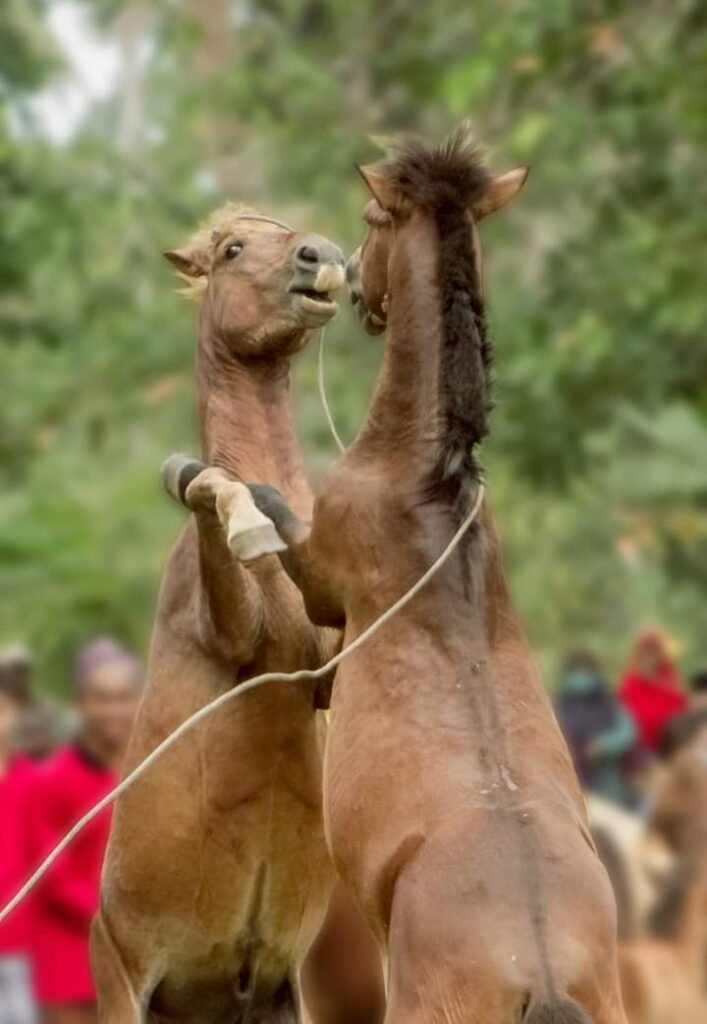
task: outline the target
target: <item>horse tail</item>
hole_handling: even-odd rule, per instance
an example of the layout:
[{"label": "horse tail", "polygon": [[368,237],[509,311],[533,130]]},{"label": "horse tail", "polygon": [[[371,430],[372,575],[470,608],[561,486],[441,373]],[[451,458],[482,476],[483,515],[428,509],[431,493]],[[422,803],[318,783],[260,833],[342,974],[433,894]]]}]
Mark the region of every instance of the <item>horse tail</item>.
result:
[{"label": "horse tail", "polygon": [[523,1019],[523,1024],[594,1024],[584,1008],[574,1000],[564,997],[555,997],[548,1000],[533,1001]]}]

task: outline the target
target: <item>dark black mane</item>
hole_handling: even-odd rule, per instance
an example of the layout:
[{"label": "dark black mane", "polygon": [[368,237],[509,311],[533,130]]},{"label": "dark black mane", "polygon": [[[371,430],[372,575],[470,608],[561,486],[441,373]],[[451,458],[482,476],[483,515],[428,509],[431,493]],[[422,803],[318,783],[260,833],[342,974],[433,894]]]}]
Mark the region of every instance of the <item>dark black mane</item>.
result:
[{"label": "dark black mane", "polygon": [[429,483],[429,497],[448,499],[458,519],[467,512],[471,486],[478,476],[478,466],[472,450],[487,436],[491,401],[492,346],[488,337],[479,270],[476,264],[469,212],[472,204],[483,197],[491,182],[491,174],[482,162],[482,151],[463,128],[438,147],[430,147],[415,139],[406,139],[396,144],[382,170],[410,202],[433,213],[438,227],[440,242],[438,281],[440,292],[443,341],[441,355],[440,390],[441,432],[439,453]]},{"label": "dark black mane", "polygon": [[467,128],[463,125],[439,146],[431,146],[414,137],[404,136],[392,142],[388,151],[388,157],[380,168],[381,173],[395,185],[397,190],[415,206],[434,211],[467,209],[484,196],[491,182],[491,174],[483,162],[483,150],[471,137]]}]

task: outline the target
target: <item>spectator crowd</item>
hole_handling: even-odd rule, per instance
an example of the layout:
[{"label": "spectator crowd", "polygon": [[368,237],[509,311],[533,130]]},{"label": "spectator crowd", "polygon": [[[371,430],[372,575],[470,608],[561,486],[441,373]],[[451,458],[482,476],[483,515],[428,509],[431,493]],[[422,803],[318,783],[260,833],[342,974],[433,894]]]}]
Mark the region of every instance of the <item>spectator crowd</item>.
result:
[{"label": "spectator crowd", "polygon": [[[31,682],[32,668],[29,653],[17,648],[0,655],[0,904],[4,905],[77,820],[117,783],[142,683],[142,666],[132,653],[113,640],[101,637],[85,645],[76,658],[70,720],[65,723],[51,706],[34,698]],[[110,825],[110,811],[96,818],[61,855],[31,895],[0,925],[0,1024],[90,1024],[95,1018],[95,993],[90,969],[89,934],[91,920],[98,907],[100,873]]]},{"label": "spectator crowd", "polygon": [[707,671],[695,672],[687,688],[681,680],[668,637],[656,630],[645,630],[635,638],[627,665],[615,689],[610,686],[596,657],[588,651],[575,652],[566,659],[555,702],[557,717],[567,741],[583,788],[629,809],[640,811],[652,767],[707,722]]}]

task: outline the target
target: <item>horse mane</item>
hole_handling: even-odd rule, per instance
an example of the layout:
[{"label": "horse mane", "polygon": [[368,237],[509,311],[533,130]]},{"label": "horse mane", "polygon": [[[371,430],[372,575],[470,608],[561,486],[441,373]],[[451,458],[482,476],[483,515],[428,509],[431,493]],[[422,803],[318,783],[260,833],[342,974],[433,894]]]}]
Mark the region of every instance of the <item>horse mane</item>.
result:
[{"label": "horse mane", "polygon": [[[218,242],[227,234],[234,230],[236,222],[244,214],[251,214],[255,211],[247,205],[228,200],[208,215],[199,225],[187,242],[185,248],[195,250],[203,250],[211,257]],[[200,302],[206,293],[209,276],[193,277],[177,271],[177,275],[183,283],[178,293],[190,300]]]},{"label": "horse mane", "polygon": [[473,449],[486,438],[492,405],[491,380],[493,356],[472,235],[471,206],[483,197],[491,182],[491,173],[483,162],[483,151],[464,124],[438,146],[428,146],[417,138],[404,137],[389,145],[387,158],[380,169],[409,202],[432,213],[437,225],[440,241],[438,280],[443,338],[440,356],[440,412],[442,420],[438,454],[428,482],[427,493],[430,499],[442,498],[450,502],[457,522],[466,514],[472,484],[480,475]]}]

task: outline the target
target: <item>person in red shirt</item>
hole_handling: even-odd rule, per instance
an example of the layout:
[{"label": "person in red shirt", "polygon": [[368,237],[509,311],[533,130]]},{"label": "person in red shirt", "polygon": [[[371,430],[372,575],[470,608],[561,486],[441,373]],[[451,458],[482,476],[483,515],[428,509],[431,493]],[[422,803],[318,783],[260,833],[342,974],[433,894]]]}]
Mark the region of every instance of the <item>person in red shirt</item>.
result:
[{"label": "person in red shirt", "polygon": [[645,753],[656,754],[665,729],[669,722],[687,709],[688,701],[672,659],[668,639],[658,630],[646,630],[637,636],[633,645],[631,661],[622,678],[619,689],[619,697],[633,718],[638,728],[640,746]]},{"label": "person in red shirt", "polygon": [[[22,700],[10,674],[0,673],[0,836],[0,907],[4,906],[17,892],[30,874],[31,856],[28,813],[33,767],[28,759],[12,756],[12,742],[22,710]],[[34,1024],[36,1016],[30,976],[31,920],[31,901],[25,901],[0,926],[0,1024]]]},{"label": "person in red shirt", "polygon": [[[37,769],[33,795],[33,843],[37,861],[46,856],[77,820],[118,782],[120,766],[128,740],[139,693],[142,674],[139,663],[131,653],[110,639],[99,639],[86,646],[77,658],[75,692],[78,728],[75,742],[59,750]],[[34,959],[37,996],[47,1024],[92,1024],[96,1017],[95,991],[90,968],[89,935],[91,921],[98,908],[101,869],[110,826],[110,809],[98,816],[59,857],[36,890],[34,933]]]}]

